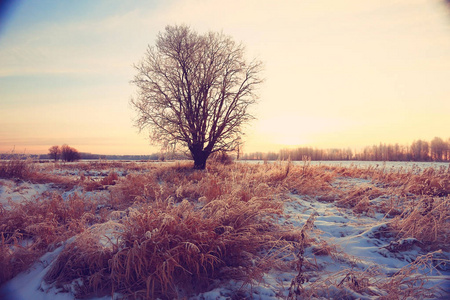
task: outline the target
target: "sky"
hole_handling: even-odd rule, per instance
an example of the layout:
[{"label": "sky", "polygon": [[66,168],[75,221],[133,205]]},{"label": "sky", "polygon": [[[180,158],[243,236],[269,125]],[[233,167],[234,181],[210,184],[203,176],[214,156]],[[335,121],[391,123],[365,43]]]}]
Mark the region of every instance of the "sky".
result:
[{"label": "sky", "polygon": [[264,63],[264,83],[259,90],[259,102],[252,110],[257,119],[245,127],[244,152],[267,152],[289,147],[345,148],[355,149],[379,143],[396,143],[407,145],[418,139],[431,140],[437,136],[446,139],[450,137],[450,7],[444,0],[338,0],[255,1],[239,0],[180,0],[158,1],[81,0],[73,1],[27,0],[2,2],[0,17],[0,153],[10,152],[34,154],[46,154],[50,146],[67,144],[83,152],[102,154],[148,154],[160,151],[160,146],[150,144],[147,132],[139,132],[132,121],[137,117],[129,102],[136,90],[130,82],[136,73],[133,65],[142,59],[148,46],[154,45],[157,34],[163,31],[166,25],[188,25],[200,34],[210,31],[222,32],[245,44],[248,61],[256,57]]}]

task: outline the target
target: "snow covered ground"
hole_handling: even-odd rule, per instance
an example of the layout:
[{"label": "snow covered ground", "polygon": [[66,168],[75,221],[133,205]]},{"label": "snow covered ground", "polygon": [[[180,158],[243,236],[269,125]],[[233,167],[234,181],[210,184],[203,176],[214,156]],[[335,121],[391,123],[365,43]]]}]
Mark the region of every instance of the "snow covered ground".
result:
[{"label": "snow covered ground", "polygon": [[[351,208],[337,205],[337,201],[325,201],[321,198],[286,191],[284,199],[284,213],[278,220],[279,224],[302,228],[309,217],[313,218],[314,227],[309,234],[314,246],[306,247],[304,255],[305,260],[302,271],[304,279],[303,289],[318,288],[328,285],[344,286],[346,284],[360,285],[360,289],[347,290],[349,299],[379,299],[379,296],[370,296],[370,290],[374,291],[384,284],[389,284],[389,279],[400,278],[401,272],[411,272],[409,278],[416,278],[425,287],[440,285],[442,299],[450,299],[450,265],[444,261],[450,257],[450,248],[433,254],[433,258],[427,260],[432,268],[415,267],[414,263],[418,257],[427,255],[417,239],[401,239],[387,232],[389,223],[393,217],[376,211],[371,212],[357,213]],[[56,300],[74,299],[74,295],[45,284],[43,278],[65,245],[63,244],[56,249],[45,254],[31,267],[0,287],[0,299],[9,300],[45,299]],[[219,287],[191,298],[199,300],[214,299],[230,299],[240,294],[242,298],[265,299],[287,299],[292,280],[297,276],[299,270],[273,270],[264,276],[264,282],[242,288],[242,293],[235,294],[242,286],[241,282],[225,282]],[[58,190],[58,186],[51,183],[32,183],[18,180],[0,179],[0,202],[4,207],[8,207],[8,203],[29,200],[42,194],[56,191],[61,193],[64,199],[73,192],[85,192],[77,186],[70,190]],[[346,189],[357,187],[371,187],[375,184],[369,179],[339,177],[331,184],[345,193]],[[70,177],[89,176],[101,178],[108,175],[107,171],[86,173],[75,171],[59,170],[52,173]],[[106,195],[109,190],[96,190],[87,192],[92,196]],[[374,203],[385,201],[388,196],[382,194],[370,201]],[[385,295],[387,299],[396,299],[396,295]],[[112,299],[110,297],[92,299]]]}]

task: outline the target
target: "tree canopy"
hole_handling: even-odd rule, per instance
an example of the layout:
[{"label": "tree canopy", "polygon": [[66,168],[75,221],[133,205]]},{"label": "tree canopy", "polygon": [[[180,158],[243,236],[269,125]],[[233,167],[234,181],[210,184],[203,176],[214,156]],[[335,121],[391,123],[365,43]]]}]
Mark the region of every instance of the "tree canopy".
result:
[{"label": "tree canopy", "polygon": [[257,102],[256,91],[261,82],[262,63],[258,60],[246,61],[244,56],[245,52],[244,46],[222,33],[211,32],[201,35],[187,26],[168,26],[157,37],[155,46],[149,46],[143,59],[135,66],[137,73],[132,82],[137,88],[137,94],[130,102],[137,112],[136,126],[141,130],[149,128],[151,142],[167,145],[177,144],[186,147],[190,152],[194,161],[194,168],[204,169],[209,155],[214,152],[234,150],[239,143],[243,125],[254,118],[249,112],[249,107]]}]

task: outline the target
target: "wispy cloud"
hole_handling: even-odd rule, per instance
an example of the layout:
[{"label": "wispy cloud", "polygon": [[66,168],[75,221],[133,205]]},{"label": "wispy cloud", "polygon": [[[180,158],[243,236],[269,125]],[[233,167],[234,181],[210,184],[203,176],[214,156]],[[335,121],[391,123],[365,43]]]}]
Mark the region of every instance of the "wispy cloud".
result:
[{"label": "wispy cloud", "polygon": [[11,76],[35,74],[72,74],[127,73],[133,61],[140,57],[144,51],[147,43],[151,42],[159,29],[152,29],[147,18],[151,19],[156,12],[148,11],[145,17],[141,11],[137,9],[115,15],[93,20],[84,20],[61,24],[48,23],[29,30],[20,34],[7,43],[5,41],[0,50],[0,61],[2,65],[0,76]]}]

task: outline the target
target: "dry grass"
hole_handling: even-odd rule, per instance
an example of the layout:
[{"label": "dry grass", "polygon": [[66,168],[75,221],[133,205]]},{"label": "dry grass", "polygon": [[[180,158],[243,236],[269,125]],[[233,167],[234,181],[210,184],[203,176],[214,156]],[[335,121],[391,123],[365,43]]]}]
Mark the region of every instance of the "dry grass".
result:
[{"label": "dry grass", "polygon": [[[388,228],[400,238],[414,238],[430,249],[449,249],[449,197],[446,183],[449,175],[447,171],[387,170],[383,168],[372,168],[311,166],[307,159],[298,167],[290,162],[278,162],[274,164],[209,164],[207,170],[193,170],[190,162],[158,164],[79,163],[55,166],[51,168],[76,168],[87,171],[99,169],[109,170],[108,175],[96,181],[82,176],[76,179],[42,172],[28,173],[28,180],[36,182],[56,182],[67,189],[77,185],[88,191],[107,188],[110,196],[107,200],[89,198],[75,194],[64,201],[59,194],[46,194],[29,201],[0,206],[0,283],[4,282],[28,266],[41,254],[74,236],[74,240],[67,245],[45,278],[47,282],[64,289],[72,289],[78,298],[119,293],[129,298],[181,298],[213,288],[221,280],[231,279],[250,285],[262,280],[264,274],[272,268],[290,266],[288,257],[296,256],[296,270],[298,274],[291,283],[290,298],[333,297],[356,298],[364,296],[388,297],[391,292],[410,297],[432,293],[422,283],[426,278],[418,275],[419,266],[426,265],[425,259],[392,276],[387,276],[375,267],[365,271],[350,269],[314,278],[310,269],[318,270],[319,266],[304,254],[308,246],[315,256],[327,255],[336,261],[345,255],[337,246],[320,239],[314,239],[309,236],[313,227],[314,215],[308,220],[302,229],[277,225],[277,216],[282,214],[282,201],[287,193],[308,195],[321,201],[335,202],[340,208],[350,210],[359,215],[373,216],[377,212],[384,212],[387,218],[393,217]],[[365,185],[354,185],[342,190],[333,184],[337,178],[363,178],[372,180]],[[120,177],[117,170],[128,175]]]},{"label": "dry grass", "polygon": [[[77,296],[83,297],[100,289],[104,293],[118,292],[133,297],[172,299],[204,290],[212,284],[216,278],[232,278],[238,280],[257,280],[268,269],[271,256],[260,257],[259,253],[264,249],[281,243],[275,234],[277,226],[273,222],[273,215],[280,212],[280,203],[268,203],[254,199],[246,203],[230,199],[212,201],[200,209],[186,200],[177,205],[169,201],[156,201],[129,212],[120,231],[111,232],[109,238],[118,242],[112,246],[106,247],[99,244],[98,239],[82,235],[73,246],[67,247],[60,256],[46,279],[60,286],[70,283],[78,277],[82,278],[84,291],[78,289]],[[102,286],[90,282],[98,282],[90,277],[102,279]],[[82,270],[89,270],[89,274],[83,274]]]},{"label": "dry grass", "polygon": [[399,215],[398,215],[392,220],[391,225],[400,238],[414,238],[421,242],[423,246],[425,246],[430,249],[450,249],[450,197],[431,197],[427,196],[413,202]]},{"label": "dry grass", "polygon": [[60,163],[52,164],[56,165],[59,169],[72,170],[91,171],[89,170],[107,171],[121,169],[132,171],[146,171],[154,168],[159,164],[156,162],[138,162],[130,161],[132,162],[122,161],[92,160],[94,161],[84,162]]},{"label": "dry grass", "polygon": [[429,284],[430,278],[428,275],[439,273],[435,268],[434,257],[437,253],[430,253],[426,255],[420,256],[414,261],[393,274],[386,274],[376,265],[370,267],[365,270],[351,269],[345,269],[334,273],[324,274],[319,278],[313,278],[307,283],[300,286],[295,295],[289,296],[288,299],[365,299],[370,298],[390,300],[405,299],[429,299],[436,298],[440,294],[438,286]]},{"label": "dry grass", "polygon": [[116,184],[119,178],[118,174],[116,172],[112,171],[108,173],[108,175],[99,180],[95,180],[91,178],[81,175],[78,184],[82,186],[86,192],[87,191],[102,190],[107,189],[108,186],[111,186]]},{"label": "dry grass", "polygon": [[24,155],[17,155],[11,154],[11,156],[6,159],[0,159],[0,178],[11,179],[18,181],[27,181],[33,183],[51,183],[57,185],[61,188],[65,190],[70,190],[77,184],[77,180],[70,178],[66,178],[62,176],[53,175],[40,168],[37,164],[33,162],[31,158]]},{"label": "dry grass", "polygon": [[34,173],[34,168],[33,170],[32,162],[30,158],[23,155],[17,155],[13,153],[9,157],[0,159],[0,178],[15,179],[26,179],[30,174]]},{"label": "dry grass", "polygon": [[19,203],[10,202],[7,209],[2,206],[0,218],[0,233],[2,237],[2,241],[0,247],[0,252],[4,254],[0,263],[0,273],[1,283],[9,279],[27,267],[36,258],[52,248],[55,248],[57,244],[64,241],[75,234],[81,232],[90,224],[97,222],[98,217],[94,215],[96,205],[89,200],[78,195],[74,194],[64,201],[58,194],[47,194],[47,195]]},{"label": "dry grass", "polygon": [[[331,184],[336,176],[336,172],[329,171],[325,168],[320,166],[309,166],[306,161],[303,166],[298,166],[292,167],[287,178],[287,186],[290,191],[295,194],[298,194],[314,196],[325,199],[330,198],[330,195],[335,192]],[[331,197],[333,198],[333,194]]]},{"label": "dry grass", "polygon": [[[319,180],[323,175],[313,176],[320,167],[308,167],[314,170],[302,171],[296,182],[301,182],[300,192],[315,196],[321,201],[334,202],[339,206],[352,210],[356,215],[363,214],[374,217],[377,212],[384,213],[389,221],[387,236],[396,236],[398,241],[390,244],[401,245],[392,251],[407,251],[414,245],[421,247],[423,252],[449,248],[450,224],[449,169],[442,168],[438,170],[430,168],[422,171],[414,167],[410,170],[378,168],[360,168],[352,166],[348,168],[340,167],[326,167],[326,175],[332,179],[340,177],[343,183],[348,178],[358,178],[370,181],[364,184],[353,184],[344,189],[340,184],[336,188],[328,185],[329,180]],[[432,298],[439,294],[436,287],[429,288],[426,270],[434,270],[439,261],[433,258],[433,252],[415,259],[417,260],[390,277],[382,273],[380,268],[374,267],[364,271],[351,269],[314,278],[311,272],[302,272],[301,268],[291,284],[289,299],[334,298],[352,299],[356,298],[375,297],[382,299],[415,299]],[[338,249],[322,241],[312,241],[312,253],[316,255],[327,255],[336,260],[341,256]],[[308,190],[309,180],[318,180],[318,185],[312,185],[315,189]],[[402,243],[403,240],[413,242],[412,244]],[[305,172],[309,177],[301,175]]]},{"label": "dry grass", "polygon": [[156,169],[152,172],[145,174],[130,174],[124,179],[120,179],[112,189],[114,201],[119,205],[122,201],[125,206],[137,201],[144,202],[165,200],[170,197],[179,202],[185,199],[196,202],[200,199],[205,202],[208,202],[230,196],[230,195],[243,201],[247,201],[254,197],[262,197],[265,195],[271,195],[278,194],[285,190],[283,186],[283,178],[278,177],[278,169],[275,170],[269,166],[252,166],[236,164],[232,165],[212,165],[208,166],[208,170],[202,171],[193,171],[191,163],[179,163],[163,166]]},{"label": "dry grass", "polygon": [[38,256],[39,252],[32,248],[23,245],[24,240],[23,235],[19,231],[15,231],[11,233],[1,233],[0,248],[0,285],[13,277],[17,274],[27,269],[35,260]]},{"label": "dry grass", "polygon": [[289,288],[289,292],[287,300],[295,299],[303,294],[303,285],[307,280],[304,274],[304,269],[305,259],[304,255],[305,249],[308,245],[310,239],[308,233],[313,230],[315,214],[312,214],[305,223],[299,233],[299,241],[297,245],[298,252],[296,256],[297,256],[296,265],[296,269],[298,273],[292,280]]},{"label": "dry grass", "polygon": [[[104,224],[102,231],[90,229],[77,236],[76,240],[67,245],[44,278],[48,283],[52,284],[61,289],[68,289],[78,296],[83,298],[91,296],[100,295],[106,290],[111,290],[111,270],[109,261],[112,259],[113,252],[118,250],[113,247],[111,239],[106,243],[101,240],[106,238],[103,234],[107,229]],[[107,223],[109,229],[115,230],[117,226]]]},{"label": "dry grass", "polygon": [[341,176],[347,177],[371,179],[375,183],[388,187],[395,188],[395,193],[405,195],[409,193],[420,196],[426,195],[431,196],[444,197],[450,194],[450,164],[448,168],[442,168],[436,169],[431,167],[423,170],[419,169],[417,166],[413,165],[413,167],[406,169],[402,168],[394,169],[388,169],[384,166],[380,167],[381,168],[375,167],[359,168],[356,166],[352,166],[348,168],[340,167],[330,167],[333,171]]},{"label": "dry grass", "polygon": [[[399,238],[416,238],[426,250],[449,249],[450,225],[450,199],[448,195],[450,191],[450,169],[442,168],[438,169],[430,168],[420,170],[416,167],[407,169],[365,168],[358,168],[354,166],[348,169],[340,168],[333,168],[335,173],[353,178],[360,178],[371,179],[371,183],[363,185],[358,185],[348,190],[335,192],[339,195],[338,205],[352,209],[355,213],[360,214],[374,215],[375,212],[382,212],[388,217],[394,217],[390,223],[390,227]],[[371,204],[372,199],[382,199],[375,204]]]},{"label": "dry grass", "polygon": [[[162,166],[147,174],[130,174],[125,178],[119,178],[117,183],[111,190],[113,209],[124,209],[123,213],[112,213],[110,218],[116,218],[122,228],[104,235],[118,243],[113,246],[106,247],[94,241],[99,239],[90,237],[88,232],[79,237],[75,243],[64,250],[46,280],[64,288],[78,277],[82,278],[82,285],[75,283],[77,296],[82,297],[92,294],[118,292],[131,297],[179,297],[207,289],[218,279],[234,279],[249,284],[261,279],[265,271],[280,263],[277,249],[285,249],[291,242],[281,238],[280,229],[276,222],[276,215],[281,213],[282,203],[275,198],[281,190],[279,182],[284,179],[274,179],[271,168],[225,165],[213,166],[205,171],[193,171],[190,164],[182,163]],[[269,185],[261,183],[261,176],[272,178]],[[91,259],[99,251],[106,254],[105,258]],[[90,282],[98,282],[98,278],[102,278],[102,286]],[[92,268],[92,273],[85,274],[80,272]],[[96,263],[104,261],[101,266]]]}]

